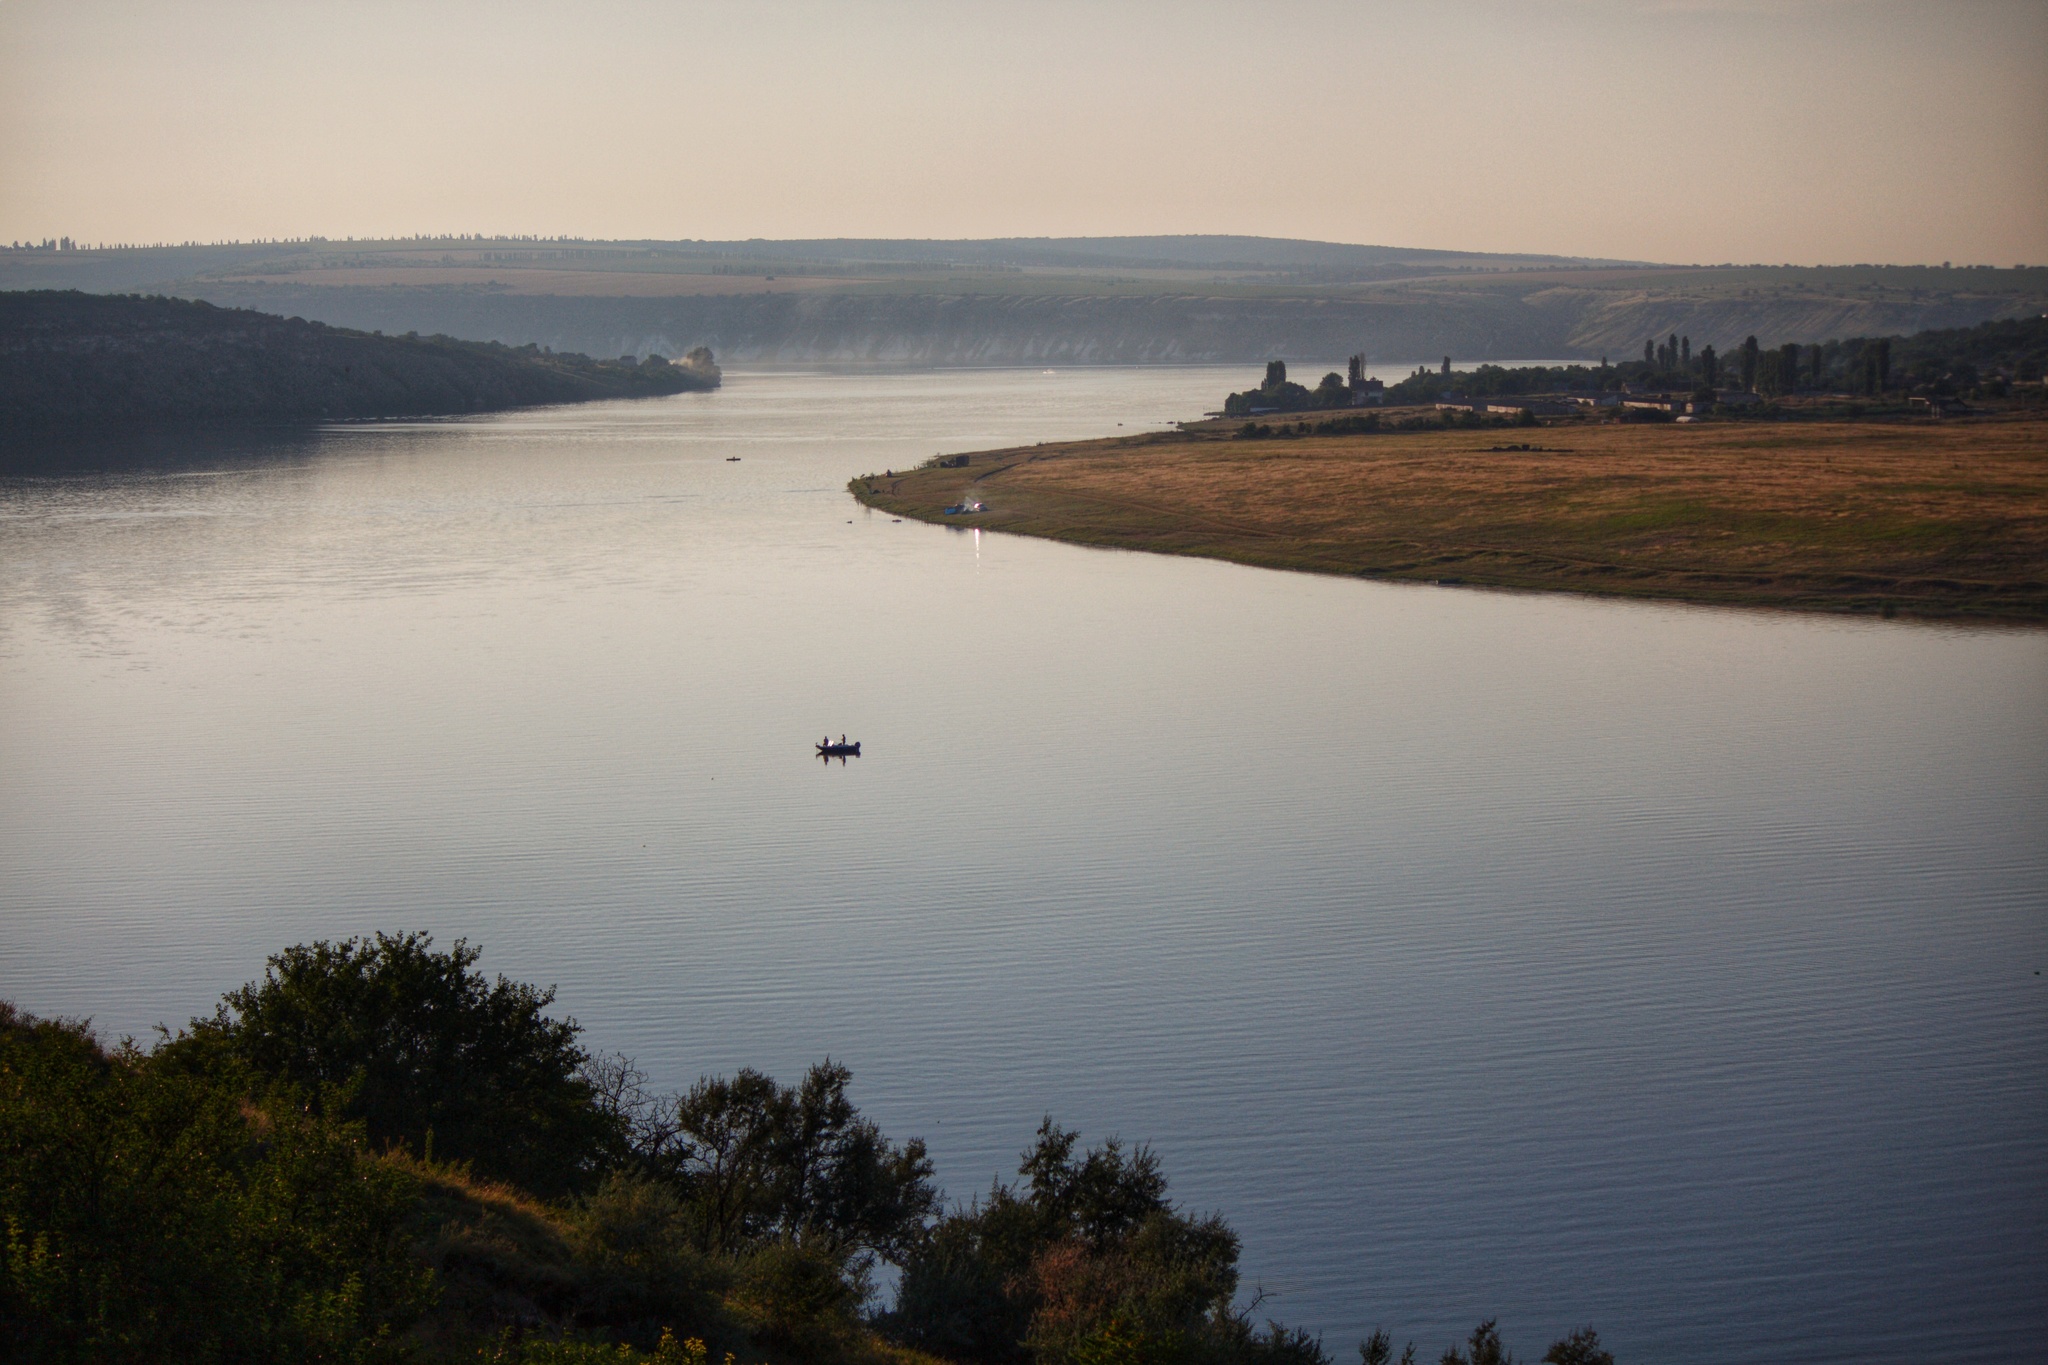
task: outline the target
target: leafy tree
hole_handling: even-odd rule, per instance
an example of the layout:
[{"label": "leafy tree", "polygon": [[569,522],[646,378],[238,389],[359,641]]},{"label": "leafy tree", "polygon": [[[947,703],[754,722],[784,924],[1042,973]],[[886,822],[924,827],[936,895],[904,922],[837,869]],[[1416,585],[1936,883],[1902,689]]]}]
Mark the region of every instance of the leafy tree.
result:
[{"label": "leafy tree", "polygon": [[1613,1354],[1602,1347],[1597,1334],[1591,1326],[1586,1326],[1553,1343],[1542,1358],[1542,1365],[1615,1365]]},{"label": "leafy tree", "polygon": [[1269,1362],[1273,1365],[1329,1365],[1316,1338],[1271,1324],[1260,1330],[1231,1306],[1237,1287],[1238,1238],[1220,1218],[1187,1216],[1170,1205],[1159,1160],[1147,1147],[1128,1148],[1114,1139],[1080,1153],[1077,1134],[1046,1121],[1019,1164],[1020,1184],[995,1186],[985,1198],[943,1220],[906,1266],[890,1328],[914,1346],[956,1358],[999,1362],[1032,1359],[1051,1365],[1170,1365],[1175,1362]]},{"label": "leafy tree", "polygon": [[1746,391],[1755,392],[1759,376],[1759,348],[1757,338],[1752,335],[1745,339],[1740,351],[1740,362],[1741,388]]},{"label": "leafy tree", "polygon": [[1709,345],[1702,349],[1700,356],[1702,382],[1706,388],[1715,388],[1719,383],[1719,359],[1714,348]]},{"label": "leafy tree", "polygon": [[83,1025],[38,1020],[0,1002],[0,1291],[0,1355],[39,1362],[372,1361],[393,1355],[393,1338],[431,1302],[431,1278],[406,1254],[411,1182],[403,1171],[366,1155],[360,1128],[275,1103],[258,1106],[233,1077],[201,1076],[125,1045],[108,1053]]},{"label": "leafy tree", "polygon": [[1513,1354],[1504,1350],[1495,1320],[1489,1319],[1475,1328],[1468,1341],[1469,1356],[1454,1347],[1447,1349],[1440,1359],[1440,1365],[1513,1365]]},{"label": "leafy tree", "polygon": [[[1284,411],[1301,411],[1324,404],[1320,395],[1286,379],[1286,367],[1284,361],[1274,360],[1267,363],[1265,380],[1261,388],[1228,395],[1223,409],[1228,416],[1249,416],[1254,408]],[[1349,404],[1348,389],[1343,396],[1343,403]]]},{"label": "leafy tree", "polygon": [[575,1021],[547,1017],[555,993],[473,970],[480,953],[459,940],[449,952],[434,951],[429,934],[380,935],[297,946],[271,958],[265,977],[228,994],[212,1019],[194,1020],[190,1034],[173,1041],[169,1051],[203,1065],[223,1054],[258,1076],[299,1087],[315,1110],[363,1122],[371,1140],[383,1148],[402,1145],[427,1156],[469,1162],[478,1173],[551,1197],[590,1187],[624,1149],[624,1133],[596,1103]]},{"label": "leafy tree", "polygon": [[841,1256],[877,1255],[898,1262],[923,1240],[939,1200],[926,1147],[919,1138],[897,1147],[856,1110],[846,1094],[851,1072],[828,1060],[811,1068],[798,1086],[786,1088],[751,1068],[728,1078],[705,1078],[686,1093],[656,1107],[641,1127],[640,1158],[649,1171],[678,1191],[697,1242],[705,1251],[728,1254],[778,1239]]}]

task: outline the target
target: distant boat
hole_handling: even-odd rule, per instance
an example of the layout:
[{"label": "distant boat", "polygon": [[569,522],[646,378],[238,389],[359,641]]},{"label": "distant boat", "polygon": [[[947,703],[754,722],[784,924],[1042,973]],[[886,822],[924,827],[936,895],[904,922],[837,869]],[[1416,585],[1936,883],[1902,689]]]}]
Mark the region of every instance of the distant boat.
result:
[{"label": "distant boat", "polygon": [[859,756],[861,751],[861,745],[858,741],[850,743],[820,744],[815,746],[820,756]]},{"label": "distant boat", "polygon": [[733,457],[726,457],[726,462],[738,462],[743,458],[735,456]]}]

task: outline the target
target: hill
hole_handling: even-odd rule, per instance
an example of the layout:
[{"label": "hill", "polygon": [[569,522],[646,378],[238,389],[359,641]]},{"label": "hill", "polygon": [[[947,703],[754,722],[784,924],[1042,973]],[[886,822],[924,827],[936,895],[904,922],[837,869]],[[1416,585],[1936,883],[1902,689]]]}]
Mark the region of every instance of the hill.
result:
[{"label": "hill", "polygon": [[0,293],[0,427],[17,433],[56,429],[230,421],[280,422],[471,413],[533,405],[707,390],[719,385],[719,372],[706,351],[675,365],[658,356],[609,360],[437,336],[385,336],[185,299],[57,291]]},{"label": "hill", "polygon": [[1672,332],[1725,349],[1753,333],[1767,345],[1960,327],[2048,312],[2048,269],[1927,266],[1677,266],[1526,254],[1507,255],[1236,236],[928,240],[578,241],[469,236],[376,241],[323,241],[146,248],[0,250],[0,287],[140,288],[388,332],[438,332],[601,355],[710,346],[732,361],[933,365],[1255,362],[1275,356],[1325,365],[1362,350],[1377,362],[1620,357]]}]

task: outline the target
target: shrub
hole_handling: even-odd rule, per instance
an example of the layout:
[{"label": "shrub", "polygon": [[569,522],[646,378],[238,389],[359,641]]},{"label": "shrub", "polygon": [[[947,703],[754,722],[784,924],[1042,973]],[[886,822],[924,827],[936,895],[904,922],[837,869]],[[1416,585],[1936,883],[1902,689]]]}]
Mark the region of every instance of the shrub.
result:
[{"label": "shrub", "polygon": [[448,952],[435,952],[428,934],[379,935],[372,938],[296,946],[272,958],[264,978],[228,994],[212,1019],[198,1021],[170,1049],[204,1067],[223,1054],[260,1077],[300,1088],[310,1104],[363,1123],[371,1140],[383,1149],[402,1146],[426,1156],[467,1162],[487,1178],[509,1181],[546,1198],[592,1187],[604,1168],[623,1152],[624,1137],[615,1119],[595,1105],[575,1022],[546,1016],[555,993],[472,970],[480,952],[459,941]]},{"label": "shrub", "polygon": [[917,1348],[960,1359],[1015,1362],[1029,1358],[1051,1365],[1166,1365],[1170,1362],[1287,1362],[1291,1365],[1327,1365],[1317,1340],[1273,1325],[1257,1331],[1231,1305],[1238,1285],[1238,1237],[1221,1219],[1190,1217],[1171,1206],[1160,1162],[1146,1146],[1128,1149],[1114,1139],[1079,1154],[1077,1134],[1046,1121],[1018,1167],[1022,1184],[994,1187],[987,1197],[941,1221],[926,1245],[906,1264],[896,1309],[886,1328]]},{"label": "shrub", "polygon": [[393,1354],[395,1334],[416,1318],[432,1298],[432,1277],[406,1255],[405,1221],[414,1192],[410,1177],[364,1152],[360,1127],[280,1106],[258,1107],[232,1084],[158,1063],[126,1044],[109,1054],[83,1025],[36,1020],[0,1002],[0,1335],[10,1358],[54,1363],[141,1359],[169,1363],[274,1359],[368,1362]]}]

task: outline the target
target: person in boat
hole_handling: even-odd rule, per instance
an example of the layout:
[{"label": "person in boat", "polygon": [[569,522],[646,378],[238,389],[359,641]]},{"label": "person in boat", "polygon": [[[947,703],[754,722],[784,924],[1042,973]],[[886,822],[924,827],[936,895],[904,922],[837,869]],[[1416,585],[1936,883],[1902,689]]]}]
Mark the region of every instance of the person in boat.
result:
[{"label": "person in boat", "polygon": [[839,747],[847,747],[847,742],[845,734],[842,734],[839,740]]}]

